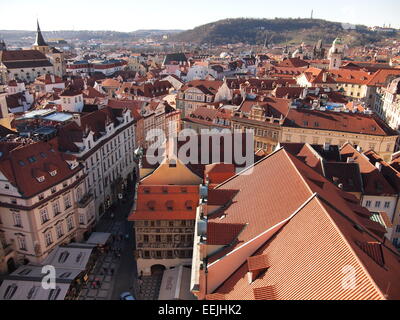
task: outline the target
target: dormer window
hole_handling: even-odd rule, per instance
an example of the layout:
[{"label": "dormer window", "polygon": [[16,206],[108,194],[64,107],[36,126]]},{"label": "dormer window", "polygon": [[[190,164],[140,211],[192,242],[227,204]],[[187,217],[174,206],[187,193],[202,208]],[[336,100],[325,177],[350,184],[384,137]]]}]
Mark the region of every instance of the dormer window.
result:
[{"label": "dormer window", "polygon": [[147,204],[148,209],[152,211],[156,210],[155,209],[155,201],[149,201]]},{"label": "dormer window", "polygon": [[57,170],[54,170],[50,172],[50,175],[53,177],[57,175]]},{"label": "dormer window", "polygon": [[43,176],[39,176],[41,177],[37,177],[38,182],[40,182],[40,183],[45,181],[45,177]]}]

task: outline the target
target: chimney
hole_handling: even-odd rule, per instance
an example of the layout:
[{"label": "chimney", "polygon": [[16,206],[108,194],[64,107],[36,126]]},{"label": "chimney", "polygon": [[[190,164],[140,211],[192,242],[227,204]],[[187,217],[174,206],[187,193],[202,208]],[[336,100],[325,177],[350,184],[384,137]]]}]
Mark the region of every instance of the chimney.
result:
[{"label": "chimney", "polygon": [[322,79],[324,83],[327,82],[327,74],[325,71],[323,74],[323,79]]},{"label": "chimney", "polygon": [[51,81],[54,85],[55,81],[55,77],[52,73],[50,76],[51,77]]}]

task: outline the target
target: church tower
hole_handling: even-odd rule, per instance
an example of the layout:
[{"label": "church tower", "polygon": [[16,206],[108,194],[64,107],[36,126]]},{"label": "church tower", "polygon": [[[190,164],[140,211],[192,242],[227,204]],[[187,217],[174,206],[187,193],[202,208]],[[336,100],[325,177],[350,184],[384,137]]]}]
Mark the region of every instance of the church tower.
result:
[{"label": "church tower", "polygon": [[39,25],[39,21],[37,21],[37,27],[36,40],[34,44],[33,45],[33,49],[42,52],[43,54],[47,54],[49,50],[49,46],[48,45],[45,41],[43,36]]},{"label": "church tower", "polygon": [[344,46],[343,42],[341,38],[336,38],[333,43],[328,53],[328,58],[330,62],[329,67],[329,69],[336,69],[336,70],[340,68],[342,64],[342,60],[344,56]]}]

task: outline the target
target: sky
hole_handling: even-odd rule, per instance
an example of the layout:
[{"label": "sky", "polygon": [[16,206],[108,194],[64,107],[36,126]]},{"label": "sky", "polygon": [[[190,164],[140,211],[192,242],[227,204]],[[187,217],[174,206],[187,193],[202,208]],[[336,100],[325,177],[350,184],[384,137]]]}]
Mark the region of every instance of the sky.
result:
[{"label": "sky", "polygon": [[43,0],[0,0],[0,30],[34,30],[36,26],[36,19],[39,18],[42,31],[69,30],[110,30],[127,32],[142,29],[190,29],[203,24],[227,18],[247,17],[252,18],[273,18],[277,17],[288,18],[309,18],[314,9],[314,17],[326,20],[371,26],[389,24],[393,27],[400,28],[400,20],[398,16],[400,9],[400,1],[394,0],[367,1],[363,0],[336,0],[332,1],[316,0],[286,0],[282,1],[258,0],[134,0],[71,0],[65,1]]}]

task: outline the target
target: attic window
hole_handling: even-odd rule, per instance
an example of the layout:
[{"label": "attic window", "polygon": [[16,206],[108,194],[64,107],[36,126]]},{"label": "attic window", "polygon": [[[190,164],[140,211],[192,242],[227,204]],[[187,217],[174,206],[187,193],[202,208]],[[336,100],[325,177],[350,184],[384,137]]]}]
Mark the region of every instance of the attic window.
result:
[{"label": "attic window", "polygon": [[51,171],[50,174],[52,177],[56,176],[57,174],[57,170],[53,170],[55,171]]},{"label": "attic window", "polygon": [[37,177],[38,182],[40,182],[40,183],[45,181],[45,177],[43,176],[39,177]]},{"label": "attic window", "polygon": [[173,211],[174,202],[171,200],[170,200],[166,202],[166,206],[168,211]]},{"label": "attic window", "polygon": [[47,155],[43,152],[41,152],[40,155],[42,158],[47,158]]},{"label": "attic window", "polygon": [[185,206],[187,210],[192,210],[193,208],[193,201],[189,200],[187,202],[186,200]]},{"label": "attic window", "polygon": [[148,209],[152,211],[156,210],[155,209],[155,201],[149,201],[147,204]]},{"label": "attic window", "polygon": [[25,166],[25,162],[21,160],[20,159],[19,163],[21,166]]},{"label": "attic window", "polygon": [[28,160],[30,163],[33,163],[37,161],[35,157],[33,156],[31,157],[29,157]]}]

